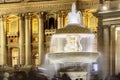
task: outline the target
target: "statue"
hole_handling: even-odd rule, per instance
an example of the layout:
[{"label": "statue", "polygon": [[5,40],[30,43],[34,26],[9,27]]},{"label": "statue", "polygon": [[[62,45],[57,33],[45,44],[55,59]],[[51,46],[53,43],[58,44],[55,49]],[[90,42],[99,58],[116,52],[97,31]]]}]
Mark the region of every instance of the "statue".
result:
[{"label": "statue", "polygon": [[66,43],[64,47],[64,51],[67,52],[73,52],[82,51],[82,46],[80,42],[80,40],[83,38],[73,35],[67,35],[66,38]]},{"label": "statue", "polygon": [[8,72],[5,72],[3,76],[4,76],[3,79],[4,80],[10,80],[8,79],[10,75],[9,74]]},{"label": "statue", "polygon": [[67,35],[66,38],[66,43],[64,49],[65,52],[77,52],[78,50],[77,37],[78,36],[71,35]]},{"label": "statue", "polygon": [[82,15],[80,11],[77,12],[76,8],[76,4],[74,2],[72,5],[71,12],[68,13],[68,24],[74,23],[77,24],[75,23],[82,25]]}]

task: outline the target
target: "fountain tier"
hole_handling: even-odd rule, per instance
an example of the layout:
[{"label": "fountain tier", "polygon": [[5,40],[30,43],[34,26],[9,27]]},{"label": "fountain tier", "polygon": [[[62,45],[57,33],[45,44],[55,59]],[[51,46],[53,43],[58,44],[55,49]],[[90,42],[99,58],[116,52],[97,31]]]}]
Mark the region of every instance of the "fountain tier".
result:
[{"label": "fountain tier", "polygon": [[96,39],[95,34],[90,31],[89,29],[82,27],[78,24],[69,24],[64,28],[60,29],[59,28],[53,36],[52,36],[51,40],[50,49],[50,53],[63,52],[94,52],[98,51],[96,49]]},{"label": "fountain tier", "polygon": [[96,61],[98,57],[99,56],[97,52],[69,52],[65,53],[53,53],[45,55],[47,56],[49,61],[51,62],[49,63],[89,63],[96,62]]},{"label": "fountain tier", "polygon": [[68,34],[66,33],[70,34],[71,32],[71,34],[76,33],[91,33],[93,32],[89,29],[84,27],[79,24],[75,23],[72,23],[65,26],[65,27],[57,30],[56,33],[57,34]]}]

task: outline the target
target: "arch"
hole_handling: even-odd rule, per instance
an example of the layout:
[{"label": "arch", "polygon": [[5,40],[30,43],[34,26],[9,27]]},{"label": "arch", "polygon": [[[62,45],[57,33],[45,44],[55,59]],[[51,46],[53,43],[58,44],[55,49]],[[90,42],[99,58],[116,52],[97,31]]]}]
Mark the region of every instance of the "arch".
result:
[{"label": "arch", "polygon": [[17,34],[19,30],[19,17],[16,15],[10,15],[6,17],[6,30],[7,34]]},{"label": "arch", "polygon": [[45,25],[46,29],[53,29],[57,28],[57,20],[56,13],[55,12],[51,12],[47,14],[46,15],[46,25],[45,23],[46,27]]},{"label": "arch", "polygon": [[49,29],[51,29],[55,28],[55,19],[52,17],[50,17],[49,20]]}]

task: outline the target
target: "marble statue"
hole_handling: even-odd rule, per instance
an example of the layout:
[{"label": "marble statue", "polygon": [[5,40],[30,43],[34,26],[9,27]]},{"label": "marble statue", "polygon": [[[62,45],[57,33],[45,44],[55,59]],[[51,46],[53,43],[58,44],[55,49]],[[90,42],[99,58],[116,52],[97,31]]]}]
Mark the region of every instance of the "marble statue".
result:
[{"label": "marble statue", "polygon": [[76,4],[74,2],[72,5],[71,12],[68,13],[68,24],[75,24],[73,23],[78,24],[82,25],[82,16],[81,12],[76,10]]}]

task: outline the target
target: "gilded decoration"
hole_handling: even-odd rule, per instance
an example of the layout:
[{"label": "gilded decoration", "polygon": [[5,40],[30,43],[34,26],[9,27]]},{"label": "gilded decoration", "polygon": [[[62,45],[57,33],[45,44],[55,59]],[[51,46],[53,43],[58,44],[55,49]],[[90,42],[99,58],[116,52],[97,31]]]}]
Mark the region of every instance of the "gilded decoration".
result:
[{"label": "gilded decoration", "polygon": [[38,34],[38,25],[39,27],[38,23],[39,24],[37,15],[33,15],[35,16],[32,16],[32,33],[34,34]]}]

